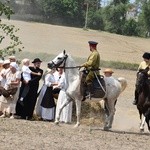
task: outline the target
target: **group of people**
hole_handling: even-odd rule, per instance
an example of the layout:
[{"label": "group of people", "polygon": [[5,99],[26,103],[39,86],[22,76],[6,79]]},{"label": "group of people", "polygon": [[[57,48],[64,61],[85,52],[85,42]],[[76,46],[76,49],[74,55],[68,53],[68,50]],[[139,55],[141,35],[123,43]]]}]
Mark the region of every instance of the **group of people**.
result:
[{"label": "group of people", "polygon": [[[44,74],[43,71],[40,67],[42,62],[39,58],[35,58],[32,62],[33,66],[30,66],[30,60],[26,58],[22,60],[22,67],[19,67],[14,56],[10,56],[8,60],[1,61],[0,81],[1,87],[5,87],[2,90],[0,87],[0,110],[2,113],[1,117],[8,117],[12,118],[19,117],[23,119],[32,120],[34,112],[44,120],[53,121],[59,110],[61,106],[65,103],[68,98],[65,91],[66,91],[67,85],[65,77],[65,73],[62,68],[53,68],[49,69],[48,67]],[[80,66],[84,67],[89,70],[85,80],[85,84],[88,88],[89,92],[91,92],[91,86],[94,75],[92,70],[93,68],[97,75],[99,75],[100,56],[96,48],[98,43],[93,41],[89,41],[89,47],[91,54],[85,63]],[[70,102],[63,110],[60,117],[60,121],[70,123],[72,118],[72,102]],[[110,69],[106,69],[104,72],[105,76],[112,75],[113,71]],[[11,84],[13,87],[18,89],[15,93],[11,93],[13,89],[9,89]],[[43,84],[40,90],[39,88],[39,82],[43,77]],[[4,95],[4,90],[8,92],[10,90],[8,98]],[[87,95],[83,95],[83,99],[87,99],[84,97]],[[58,95],[56,103],[56,95]]]},{"label": "group of people", "polygon": [[[48,67],[44,74],[43,71],[40,67],[42,62],[39,58],[35,58],[32,62],[33,66],[30,66],[30,60],[26,58],[22,60],[22,67],[17,64],[15,56],[11,56],[8,60],[2,61],[1,59],[0,64],[0,106],[1,118],[7,117],[11,118],[19,118],[28,120],[32,120],[33,118],[34,111],[42,120],[47,121],[52,121],[55,119],[55,115],[57,111],[62,104],[67,100],[67,96],[65,92],[65,89],[67,85],[65,79],[64,73],[62,68],[54,69],[49,69]],[[61,121],[67,123],[71,123],[72,115],[72,102],[66,106],[61,115]],[[39,81],[43,78],[43,84],[41,88],[39,88]],[[57,103],[54,97],[58,94]]]},{"label": "group of people", "polygon": [[[53,121],[58,112],[60,108],[67,100],[69,98],[66,93],[67,83],[65,77],[65,73],[62,68],[53,68],[49,69],[48,67],[44,74],[43,71],[40,67],[42,62],[39,58],[35,58],[32,62],[33,66],[30,66],[30,60],[26,58],[22,60],[22,67],[20,68],[17,63],[15,56],[11,56],[9,59],[4,61],[0,60],[0,110],[2,113],[1,117],[8,117],[12,118],[19,117],[23,119],[32,120],[34,111],[34,109],[36,114],[46,121]],[[89,48],[91,53],[86,62],[81,65],[81,67],[85,67],[88,72],[85,79],[85,84],[86,88],[89,92],[90,96],[93,91],[91,87],[96,72],[96,75],[99,75],[100,57],[99,53],[97,50],[97,42],[93,41],[89,41]],[[72,118],[72,102],[66,106],[63,110],[61,114],[60,121],[67,123],[70,123]],[[144,69],[148,67],[150,68],[150,53],[147,52],[143,54],[143,61],[139,66],[138,73]],[[112,78],[113,71],[108,67],[104,72],[105,77]],[[138,93],[135,88],[135,99],[133,104],[137,104],[138,97]],[[39,91],[39,82],[43,76],[43,86]],[[83,102],[87,97],[86,92],[84,90],[83,95]],[[150,70],[148,73],[150,74]],[[56,94],[58,97],[56,98]]]}]

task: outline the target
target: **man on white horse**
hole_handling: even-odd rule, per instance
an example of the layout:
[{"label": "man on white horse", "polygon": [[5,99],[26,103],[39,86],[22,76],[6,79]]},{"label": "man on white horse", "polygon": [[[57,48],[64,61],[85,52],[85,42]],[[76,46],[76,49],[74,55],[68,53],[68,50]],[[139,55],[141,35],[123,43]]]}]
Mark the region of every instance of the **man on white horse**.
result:
[{"label": "man on white horse", "polygon": [[[88,44],[89,42],[90,51],[92,52],[85,63],[81,65],[81,67],[85,67],[88,72],[85,80],[85,84],[87,87],[89,94],[89,98],[90,96],[91,94],[92,96],[92,83],[95,76],[93,71],[91,70],[94,70],[97,76],[98,75],[99,75],[100,58],[99,52],[97,50],[97,45],[98,43],[94,41],[89,41]],[[84,86],[84,89],[83,102],[86,98],[86,94],[85,90],[86,90]]]}]

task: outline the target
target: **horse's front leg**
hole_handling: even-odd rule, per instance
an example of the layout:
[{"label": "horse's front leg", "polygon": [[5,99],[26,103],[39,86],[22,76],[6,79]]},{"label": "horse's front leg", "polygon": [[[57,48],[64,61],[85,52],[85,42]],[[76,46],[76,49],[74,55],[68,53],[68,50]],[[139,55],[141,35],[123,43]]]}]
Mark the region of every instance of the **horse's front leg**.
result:
[{"label": "horse's front leg", "polygon": [[80,121],[81,107],[81,100],[75,100],[76,106],[76,111],[77,121],[75,126],[73,127],[78,127],[80,125]]},{"label": "horse's front leg", "polygon": [[147,126],[150,133],[150,119],[147,115],[146,120]]},{"label": "horse's front leg", "polygon": [[144,132],[144,128],[146,117],[144,115],[142,120],[142,118],[141,118],[140,131],[140,132]]},{"label": "horse's front leg", "polygon": [[149,132],[150,132],[150,109],[149,107],[146,113],[145,112],[146,121]]},{"label": "horse's front leg", "polygon": [[55,124],[59,124],[60,116],[62,111],[64,107],[68,105],[71,101],[72,100],[67,100],[66,103],[65,103],[59,108],[57,113],[56,114],[55,120]]}]

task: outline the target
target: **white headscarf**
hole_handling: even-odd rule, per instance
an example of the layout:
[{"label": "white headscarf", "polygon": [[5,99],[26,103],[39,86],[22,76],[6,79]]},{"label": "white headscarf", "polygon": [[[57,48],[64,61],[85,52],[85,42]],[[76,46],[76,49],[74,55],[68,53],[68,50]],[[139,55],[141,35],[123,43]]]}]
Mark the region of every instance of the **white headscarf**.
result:
[{"label": "white headscarf", "polygon": [[11,62],[10,65],[11,66],[15,68],[17,71],[19,67],[18,66],[16,62]]}]

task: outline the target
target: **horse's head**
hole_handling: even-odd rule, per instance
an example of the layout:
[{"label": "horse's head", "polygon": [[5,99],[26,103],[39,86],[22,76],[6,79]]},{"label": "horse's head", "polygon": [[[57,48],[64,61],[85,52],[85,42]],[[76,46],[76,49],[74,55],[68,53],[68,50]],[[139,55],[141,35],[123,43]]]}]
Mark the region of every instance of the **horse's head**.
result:
[{"label": "horse's head", "polygon": [[65,51],[64,49],[64,51],[55,57],[52,61],[48,62],[48,68],[57,68],[61,66],[64,66],[67,58],[68,56]]},{"label": "horse's head", "polygon": [[148,79],[148,72],[147,74],[148,70],[146,69],[142,71],[141,70],[138,74],[137,72],[137,86],[140,87],[144,86]]}]

